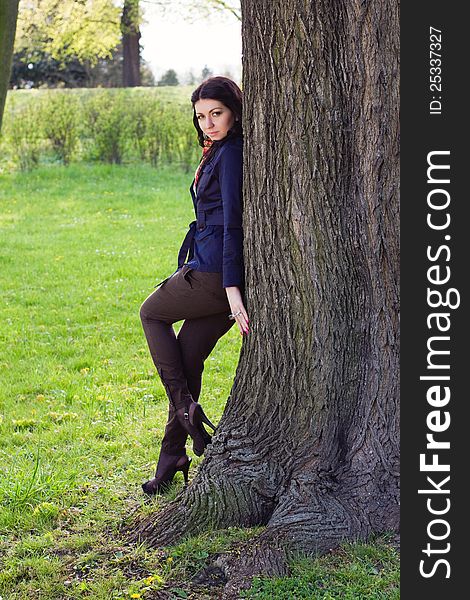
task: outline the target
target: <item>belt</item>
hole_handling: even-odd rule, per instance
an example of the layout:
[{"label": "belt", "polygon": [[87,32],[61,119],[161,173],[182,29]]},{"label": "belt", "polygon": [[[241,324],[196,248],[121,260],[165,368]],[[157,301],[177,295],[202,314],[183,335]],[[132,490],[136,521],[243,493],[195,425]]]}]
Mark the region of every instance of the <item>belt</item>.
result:
[{"label": "belt", "polygon": [[189,226],[189,229],[184,239],[179,251],[178,256],[178,269],[182,267],[186,260],[189,251],[192,245],[195,233],[196,225],[197,221],[192,221]]},{"label": "belt", "polygon": [[[197,216],[197,220],[193,221],[189,224],[189,229],[180,248],[178,255],[178,268],[181,268],[185,262],[189,251],[191,250],[196,231],[203,231],[207,225],[217,225],[222,226],[224,225],[223,216],[223,212],[221,211],[214,214],[206,214],[206,210],[199,210]],[[218,202],[216,206],[220,206],[220,202]],[[208,206],[208,210],[212,209]]]}]

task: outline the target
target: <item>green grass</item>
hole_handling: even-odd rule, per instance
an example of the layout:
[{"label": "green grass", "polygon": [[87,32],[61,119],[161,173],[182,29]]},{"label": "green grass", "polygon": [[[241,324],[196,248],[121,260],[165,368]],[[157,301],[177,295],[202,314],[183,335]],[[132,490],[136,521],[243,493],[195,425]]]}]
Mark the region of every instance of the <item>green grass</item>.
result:
[{"label": "green grass", "polygon": [[255,578],[252,589],[242,597],[252,600],[292,600],[359,600],[363,599],[384,600],[399,600],[399,574],[398,557],[396,551],[381,538],[372,543],[345,544],[337,551],[316,559],[300,558],[292,563],[290,576],[282,578]]},{"label": "green grass", "polygon": [[[230,548],[231,544],[255,534],[257,530],[213,532],[164,551],[152,551],[143,546],[125,546],[119,538],[119,526],[132,512],[149,513],[175,495],[182,487],[180,475],[170,495],[146,505],[139,486],[153,471],[167,415],[167,400],[149,354],[140,324],[139,307],[156,283],[175,270],[178,247],[193,216],[188,175],[171,169],[156,170],[146,165],[116,166],[78,164],[68,167],[41,168],[29,173],[0,174],[0,289],[2,325],[0,335],[0,595],[5,599],[122,598],[147,597],[166,584],[174,597],[214,598],[213,593],[181,584],[203,567],[210,555]],[[363,564],[368,551],[358,548],[359,556],[351,551],[339,569],[336,554],[319,563],[296,561],[293,578],[256,582],[254,598],[290,598],[289,586],[303,582],[307,586],[321,579],[334,598],[396,598],[396,556],[380,569],[380,576],[390,571],[388,587],[378,595],[341,595],[350,577],[352,589],[373,590],[379,575]],[[201,399],[210,417],[219,420],[234,377],[241,339],[234,326],[220,341],[206,363]],[[357,575],[365,582],[363,588],[352,587]]]}]

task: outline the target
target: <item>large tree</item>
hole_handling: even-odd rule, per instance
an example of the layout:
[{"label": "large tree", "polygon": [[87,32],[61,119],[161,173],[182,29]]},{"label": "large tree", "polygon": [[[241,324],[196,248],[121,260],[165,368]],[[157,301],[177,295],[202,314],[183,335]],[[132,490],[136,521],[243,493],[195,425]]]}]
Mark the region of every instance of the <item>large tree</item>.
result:
[{"label": "large tree", "polygon": [[218,431],[191,486],[163,509],[134,523],[131,535],[158,547],[213,526],[267,525],[258,539],[235,559],[219,559],[218,563],[230,576],[225,595],[242,584],[247,573],[283,573],[287,551],[325,552],[345,540],[366,539],[370,534],[399,529],[399,373],[398,283],[399,88],[399,0],[340,3],[330,0],[258,0],[242,0],[244,117],[245,142],[244,177],[244,216],[247,307],[251,321],[251,334],[244,342],[234,383]]}]

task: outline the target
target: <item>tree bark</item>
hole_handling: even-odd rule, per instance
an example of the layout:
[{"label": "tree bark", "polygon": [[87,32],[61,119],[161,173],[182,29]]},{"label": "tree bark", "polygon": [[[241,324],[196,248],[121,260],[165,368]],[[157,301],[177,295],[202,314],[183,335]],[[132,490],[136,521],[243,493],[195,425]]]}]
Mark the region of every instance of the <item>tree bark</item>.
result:
[{"label": "tree bark", "polygon": [[0,0],[0,131],[2,122],[4,108],[10,76],[11,66],[16,28],[19,0]]},{"label": "tree bark", "polygon": [[139,4],[138,0],[125,0],[121,20],[122,41],[123,55],[123,87],[133,87],[141,85],[140,61],[140,39],[141,35],[138,23]]},{"label": "tree bark", "polygon": [[250,563],[253,573],[263,572],[268,561],[270,573],[282,572],[285,552],[294,549],[310,553],[325,552],[345,540],[366,539],[370,534],[399,530],[399,205],[398,201],[399,169],[399,13],[397,0],[338,3],[332,0],[242,1],[243,69],[245,150],[244,157],[244,244],[250,336],[244,341],[234,384],[218,431],[193,484],[163,511],[134,523],[134,537],[161,546],[209,527],[267,525],[254,550],[245,553],[240,572]]}]

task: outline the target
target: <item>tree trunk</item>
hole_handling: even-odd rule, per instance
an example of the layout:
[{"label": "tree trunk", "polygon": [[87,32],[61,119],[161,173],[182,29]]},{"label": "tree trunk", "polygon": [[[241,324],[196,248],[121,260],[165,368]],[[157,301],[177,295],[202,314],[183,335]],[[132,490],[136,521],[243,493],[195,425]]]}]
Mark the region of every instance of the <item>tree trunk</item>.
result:
[{"label": "tree trunk", "polygon": [[4,108],[8,87],[10,76],[11,64],[16,28],[19,0],[0,0],[0,131],[2,122]]},{"label": "tree trunk", "polygon": [[141,35],[138,23],[139,4],[138,0],[125,0],[121,20],[122,41],[123,55],[123,87],[135,87],[141,85],[140,62],[140,39]]},{"label": "tree trunk", "polygon": [[398,316],[399,288],[399,153],[398,88],[399,20],[397,0],[366,2],[242,0],[245,156],[244,171],[244,216],[247,307],[252,329],[242,348],[235,381],[216,436],[191,487],[163,510],[134,524],[134,536],[160,546],[209,527],[267,525],[254,550],[245,552],[241,570],[282,572],[285,549],[324,553],[344,540],[364,539],[372,533],[399,530],[399,339]]}]

